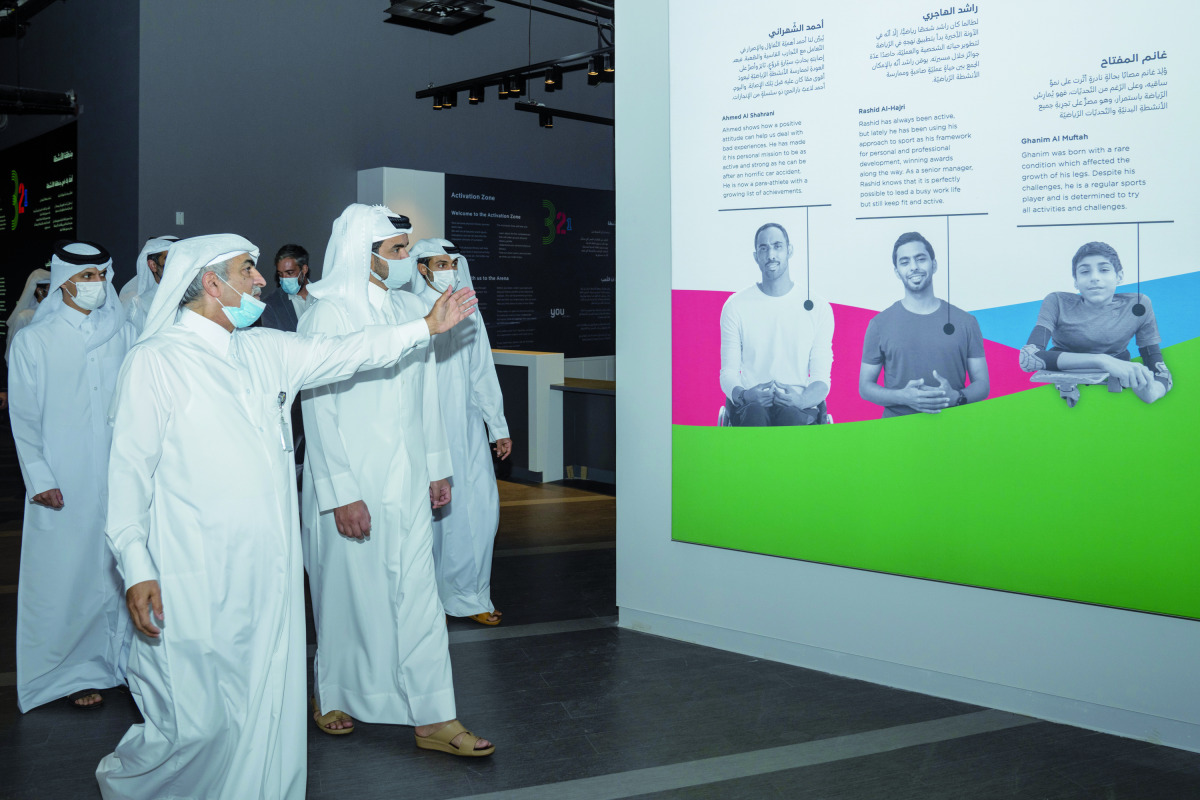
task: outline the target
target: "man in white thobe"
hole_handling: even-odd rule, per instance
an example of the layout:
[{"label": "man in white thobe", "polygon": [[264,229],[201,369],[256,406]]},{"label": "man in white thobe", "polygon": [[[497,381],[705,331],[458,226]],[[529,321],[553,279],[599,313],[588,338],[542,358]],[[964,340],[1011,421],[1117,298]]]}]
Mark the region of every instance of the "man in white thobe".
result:
[{"label": "man in white thobe", "polygon": [[28,277],[22,292],[6,322],[6,337],[5,356],[6,364],[11,350],[12,342],[17,332],[31,322],[38,306],[47,297],[51,277],[48,269],[39,268],[32,271]]},{"label": "man in white thobe", "polygon": [[111,259],[101,246],[77,242],[57,246],[51,262],[50,290],[30,324],[17,332],[9,356],[10,417],[27,496],[22,534],[17,623],[17,695],[21,712],[67,695],[76,706],[94,708],[102,702],[99,690],[123,684],[129,625],[115,564],[104,540],[107,471],[111,434],[106,413],[122,362],[135,337],[112,285]]},{"label": "man in white thobe", "polygon": [[[357,374],[353,379],[304,394],[302,401],[308,449],[304,473],[306,558],[319,646],[314,664],[314,719],[324,732],[336,734],[352,731],[353,719],[414,726],[417,746],[466,756],[490,754],[494,748],[457,723],[444,612],[438,598],[432,552],[431,505],[441,506],[450,500],[450,459],[439,407],[435,366],[428,348],[387,369]],[[317,300],[300,321],[301,334],[345,334],[367,324],[394,324],[423,315],[418,298],[394,288],[409,278],[403,268],[411,225],[384,206],[349,206],[335,224],[323,264],[324,278],[309,288]]]},{"label": "man in white thobe", "polygon": [[[490,438],[500,459],[507,458],[513,446],[503,411],[503,400],[486,330],[480,315],[433,341],[441,406],[451,456],[453,500],[433,513],[433,549],[440,599],[448,615],[469,618],[486,625],[499,625],[501,615],[492,604],[490,588],[493,548],[499,520],[499,498],[489,444]],[[472,287],[467,261],[452,243],[443,239],[427,239],[417,242],[409,252],[418,267],[411,286],[427,310],[447,288]]]},{"label": "man in white thobe", "polygon": [[256,247],[241,237],[227,234],[186,239],[172,246],[145,330],[123,365],[113,403],[114,431],[107,536],[126,585],[126,601],[138,631],[129,658],[130,689],[146,721],[131,727],[114,751],[100,762],[96,775],[104,798],[302,799],[305,794],[306,745],[304,708],[306,661],[303,585],[293,458],[285,409],[302,387],[347,378],[357,370],[389,365],[474,311],[468,290],[452,295],[425,319],[399,326],[373,327],[347,337],[308,338],[266,329],[242,330],[262,312],[255,293],[265,283],[255,268]]},{"label": "man in white thobe", "polygon": [[147,315],[162,277],[163,270],[170,245],[179,239],[173,236],[162,236],[148,239],[138,257],[136,277],[123,287],[120,293],[121,302],[125,305],[128,318],[139,334],[145,325]]}]

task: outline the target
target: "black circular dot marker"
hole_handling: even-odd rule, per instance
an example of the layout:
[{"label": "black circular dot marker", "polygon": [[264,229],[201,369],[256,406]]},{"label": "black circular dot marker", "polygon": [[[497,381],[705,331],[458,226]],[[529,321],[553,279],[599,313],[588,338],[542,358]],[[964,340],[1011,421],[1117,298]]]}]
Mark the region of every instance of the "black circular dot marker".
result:
[{"label": "black circular dot marker", "polygon": [[1136,303],[1132,308],[1132,312],[1135,316],[1140,317],[1145,315],[1146,309],[1144,305],[1140,303]]},{"label": "black circular dot marker", "polygon": [[948,322],[944,325],[943,330],[946,335],[953,335],[955,331],[955,328],[953,324]]},{"label": "black circular dot marker", "polygon": [[803,305],[804,305],[805,310],[811,311],[813,309],[814,305],[811,299],[806,299]]}]

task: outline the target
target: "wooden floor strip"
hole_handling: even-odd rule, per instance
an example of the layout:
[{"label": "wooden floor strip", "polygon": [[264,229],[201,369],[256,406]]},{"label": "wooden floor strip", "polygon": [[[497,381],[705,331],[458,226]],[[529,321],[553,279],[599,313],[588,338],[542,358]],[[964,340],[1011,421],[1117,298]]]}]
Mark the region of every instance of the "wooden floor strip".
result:
[{"label": "wooden floor strip", "polygon": [[610,501],[615,502],[615,498],[603,495],[597,495],[595,496],[585,496],[512,500],[500,502],[500,508],[519,506],[542,505],[564,503],[591,502]]}]

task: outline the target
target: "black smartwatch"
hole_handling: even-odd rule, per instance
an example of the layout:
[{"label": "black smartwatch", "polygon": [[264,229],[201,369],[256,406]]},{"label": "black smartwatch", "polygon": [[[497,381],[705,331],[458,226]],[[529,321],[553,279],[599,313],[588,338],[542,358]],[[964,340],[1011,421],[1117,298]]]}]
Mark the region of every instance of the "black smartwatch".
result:
[{"label": "black smartwatch", "polygon": [[959,390],[959,395],[954,405],[957,406],[961,406],[967,404],[967,399],[965,394],[965,390]]}]

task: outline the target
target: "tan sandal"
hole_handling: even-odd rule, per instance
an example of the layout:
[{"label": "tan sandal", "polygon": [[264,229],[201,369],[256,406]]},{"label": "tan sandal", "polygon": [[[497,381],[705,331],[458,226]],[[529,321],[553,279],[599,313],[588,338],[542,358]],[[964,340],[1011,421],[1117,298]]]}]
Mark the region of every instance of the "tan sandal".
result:
[{"label": "tan sandal", "polygon": [[[426,736],[422,736],[414,734],[417,747],[423,749],[445,752],[454,755],[468,757],[479,757],[491,755],[495,749],[494,745],[481,749],[475,749],[475,745],[480,739],[466,729],[458,720],[449,723],[439,730]],[[464,735],[458,747],[454,746],[451,742],[460,733]]]},{"label": "tan sandal", "polygon": [[330,735],[346,735],[354,732],[355,728],[352,723],[350,728],[332,729],[326,726],[332,722],[347,721],[353,723],[353,719],[348,715],[341,711],[337,710],[322,715],[315,696],[312,700],[312,705],[315,715],[314,722],[319,728],[323,732]]},{"label": "tan sandal", "polygon": [[[467,618],[481,624],[488,626],[496,626],[500,624],[502,620],[502,615],[498,612],[482,612],[478,614],[468,616]],[[495,620],[490,619],[494,616]]]}]

